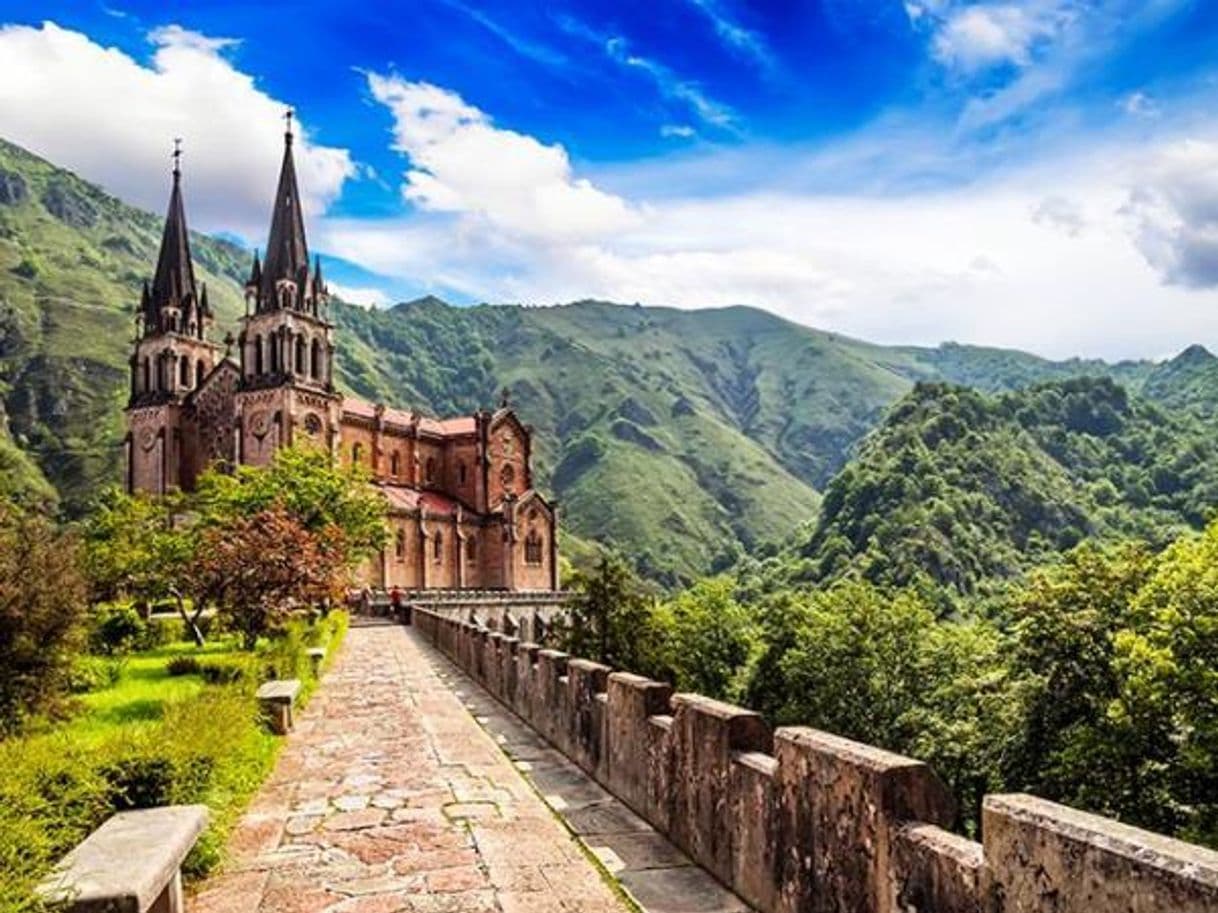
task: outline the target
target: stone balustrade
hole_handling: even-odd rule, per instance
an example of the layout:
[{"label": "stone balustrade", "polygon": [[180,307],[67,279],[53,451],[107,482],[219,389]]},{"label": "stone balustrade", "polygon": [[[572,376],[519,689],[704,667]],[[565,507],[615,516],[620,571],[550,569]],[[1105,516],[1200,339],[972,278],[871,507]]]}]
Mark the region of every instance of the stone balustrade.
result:
[{"label": "stone balustrade", "polygon": [[1218,853],[1028,796],[989,796],[984,803],[981,844],[946,831],[953,816],[952,797],[931,770],[921,762],[806,727],[784,727],[772,732],[757,713],[696,695],[674,694],[667,685],[530,644],[444,613],[419,608],[413,617],[417,629],[490,693],[760,913],[1215,913],[1218,909]]}]

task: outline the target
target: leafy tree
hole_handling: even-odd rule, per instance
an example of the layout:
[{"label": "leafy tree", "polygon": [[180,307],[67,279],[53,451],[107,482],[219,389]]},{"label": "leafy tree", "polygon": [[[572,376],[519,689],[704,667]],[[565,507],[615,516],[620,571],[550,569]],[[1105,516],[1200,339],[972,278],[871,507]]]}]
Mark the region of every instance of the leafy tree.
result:
[{"label": "leafy tree", "polygon": [[592,572],[577,571],[572,575],[571,588],[577,595],[566,622],[556,629],[556,639],[562,648],[572,654],[601,662],[619,669],[656,677],[663,673],[660,644],[655,621],[654,600],[620,555],[605,552]]},{"label": "leafy tree", "polygon": [[284,510],[304,530],[314,534],[330,530],[340,530],[343,562],[351,565],[382,547],[386,536],[384,499],[357,470],[344,468],[336,463],[329,454],[315,447],[281,448],[268,467],[240,466],[230,473],[210,470],[202,475],[191,503],[203,525],[223,525],[236,518],[253,516],[273,508]]},{"label": "leafy tree", "polygon": [[66,692],[71,664],[83,646],[87,588],[81,573],[77,539],[41,515],[21,511],[0,501],[0,732],[15,732],[31,714],[52,710]]},{"label": "leafy tree", "polygon": [[293,611],[305,610],[337,596],[345,583],[348,549],[341,528],[327,527],[314,534],[286,509],[275,505],[252,515],[237,517],[222,526],[216,524],[204,530],[188,573],[194,591],[204,593],[216,606],[227,627],[241,634],[245,649],[253,651],[259,637],[280,626]]},{"label": "leafy tree", "polygon": [[703,580],[659,606],[651,622],[662,635],[660,641],[666,674],[680,690],[691,691],[721,699],[737,699],[740,688],[738,679],[747,662],[756,639],[756,627],[749,611],[734,599],[734,581],[728,577],[722,576]]}]

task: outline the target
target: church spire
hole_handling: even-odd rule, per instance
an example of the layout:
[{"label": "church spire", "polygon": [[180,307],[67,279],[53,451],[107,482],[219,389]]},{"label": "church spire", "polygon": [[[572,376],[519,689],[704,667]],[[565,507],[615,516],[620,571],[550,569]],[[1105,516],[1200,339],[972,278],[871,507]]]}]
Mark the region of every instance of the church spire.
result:
[{"label": "church spire", "polygon": [[261,278],[261,297],[273,301],[276,284],[285,278],[298,284],[299,295],[305,292],[302,281],[308,272],[309,262],[303,217],[293,157],[292,111],[285,113],[286,123],[284,154],[275,199],[270,232]]},{"label": "church spire", "polygon": [[[151,286],[148,313],[150,317],[159,316],[167,307],[183,313],[193,302],[197,294],[189,243],[189,237],[181,189],[180,140],[175,140],[172,189],[153,281]],[[147,328],[152,329],[178,329],[172,325]]]}]

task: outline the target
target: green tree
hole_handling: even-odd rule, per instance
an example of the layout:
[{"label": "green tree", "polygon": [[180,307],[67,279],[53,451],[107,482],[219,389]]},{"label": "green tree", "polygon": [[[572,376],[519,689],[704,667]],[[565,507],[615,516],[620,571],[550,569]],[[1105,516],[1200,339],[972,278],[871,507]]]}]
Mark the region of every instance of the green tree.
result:
[{"label": "green tree", "polygon": [[54,709],[66,691],[72,663],[83,647],[87,588],[80,569],[79,547],[74,535],[59,528],[43,516],[0,502],[0,732],[10,733],[20,728],[31,715]]},{"label": "green tree", "polygon": [[740,697],[740,674],[745,668],[757,635],[756,627],[748,610],[734,599],[734,581],[729,577],[721,576],[702,580],[659,606],[653,618],[653,626],[659,630],[663,664],[677,689],[695,692],[719,699],[735,700]]},{"label": "green tree", "polygon": [[566,622],[555,629],[556,642],[570,654],[604,663],[618,669],[657,677],[663,674],[660,640],[655,620],[654,600],[620,555],[605,552],[592,572],[575,571],[570,586],[577,595]]}]

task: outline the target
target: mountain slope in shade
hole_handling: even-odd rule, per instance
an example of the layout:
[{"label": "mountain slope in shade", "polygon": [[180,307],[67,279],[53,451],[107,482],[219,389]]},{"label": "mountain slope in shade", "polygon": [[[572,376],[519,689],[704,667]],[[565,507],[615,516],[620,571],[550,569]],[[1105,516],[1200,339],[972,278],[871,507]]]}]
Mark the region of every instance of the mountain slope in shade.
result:
[{"label": "mountain slope in shade", "polygon": [[[357,395],[442,414],[492,405],[506,386],[520,412],[536,426],[540,482],[560,497],[571,532],[617,545],[656,578],[672,583],[726,564],[761,543],[781,540],[816,518],[821,490],[845,464],[857,443],[917,381],[946,379],[993,391],[1084,372],[1112,376],[1155,397],[1204,399],[1205,376],[1164,375],[1151,363],[1051,362],[1023,353],[948,344],[935,349],[873,345],[804,327],[747,307],[687,311],[586,301],[558,307],[484,306],[455,309],[432,297],[374,312],[336,302],[339,385]],[[58,490],[68,513],[80,511],[99,485],[120,479],[120,442],[134,304],[155,260],[162,216],[134,209],[70,174],[0,140],[0,394],[15,444]],[[215,339],[236,328],[249,254],[226,242],[192,235],[197,270],[218,313]],[[189,174],[184,185],[189,215]]]}]

